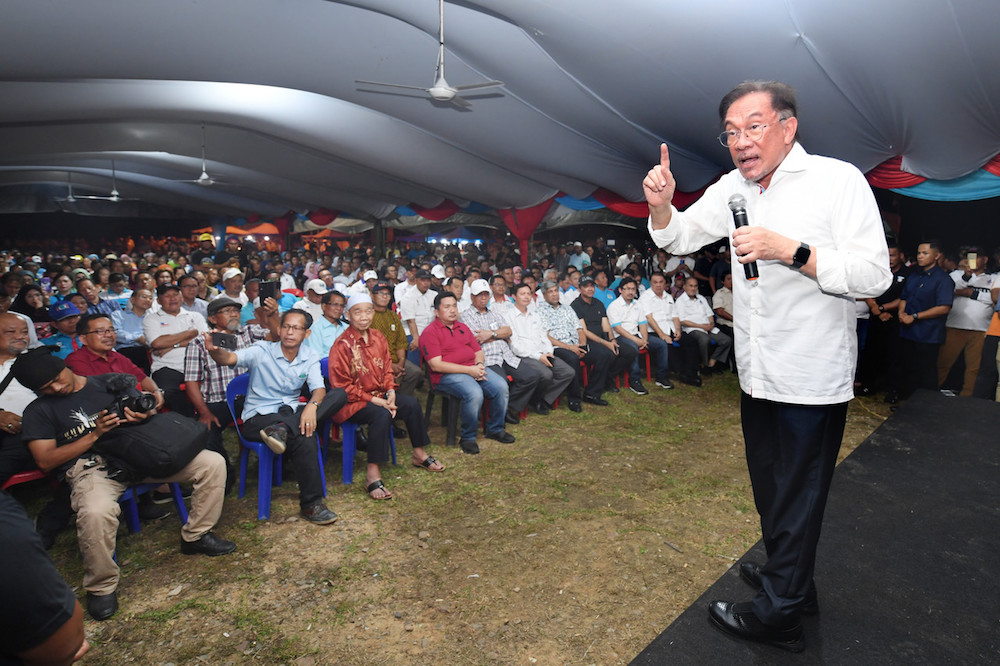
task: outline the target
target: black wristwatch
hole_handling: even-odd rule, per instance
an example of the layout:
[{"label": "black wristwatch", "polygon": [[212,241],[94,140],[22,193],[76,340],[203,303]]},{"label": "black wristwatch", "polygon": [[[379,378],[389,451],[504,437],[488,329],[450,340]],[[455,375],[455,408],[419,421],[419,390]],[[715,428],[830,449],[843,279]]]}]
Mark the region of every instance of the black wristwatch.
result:
[{"label": "black wristwatch", "polygon": [[797,270],[807,263],[811,255],[811,249],[809,245],[803,242],[802,241],[799,248],[794,252],[793,258],[792,267]]}]

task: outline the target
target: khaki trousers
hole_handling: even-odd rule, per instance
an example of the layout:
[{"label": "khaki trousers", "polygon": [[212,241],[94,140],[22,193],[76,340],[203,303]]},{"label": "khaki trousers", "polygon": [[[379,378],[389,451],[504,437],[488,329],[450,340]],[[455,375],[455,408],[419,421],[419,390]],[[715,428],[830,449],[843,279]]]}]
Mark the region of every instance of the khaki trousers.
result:
[{"label": "khaki trousers", "polygon": [[942,385],[959,356],[964,354],[965,372],[960,396],[971,397],[978,373],[985,336],[985,332],[964,329],[946,328],[946,340],[940,349],[937,362],[938,378],[938,387]]},{"label": "khaki trousers", "polygon": [[[127,485],[108,477],[102,461],[99,456],[94,459],[79,459],[67,473],[66,478],[71,487],[71,504],[77,515],[78,542],[82,557],[84,572],[83,588],[89,593],[102,596],[115,592],[119,579],[119,568],[113,559],[121,509],[117,499],[126,491]],[[217,523],[222,511],[226,477],[225,461],[214,451],[203,450],[184,468],[174,475],[161,479],[146,479],[142,483],[177,482],[194,482],[188,522],[180,528],[183,541],[196,541]]]}]

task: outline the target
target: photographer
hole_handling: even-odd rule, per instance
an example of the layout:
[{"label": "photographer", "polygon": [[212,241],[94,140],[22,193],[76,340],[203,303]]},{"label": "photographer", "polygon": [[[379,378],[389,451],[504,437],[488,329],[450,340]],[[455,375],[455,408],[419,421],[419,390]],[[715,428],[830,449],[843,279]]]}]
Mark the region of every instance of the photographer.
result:
[{"label": "photographer", "polygon": [[[77,513],[77,530],[84,571],[83,586],[87,593],[87,610],[95,620],[106,620],[116,612],[119,569],[114,559],[120,506],[117,500],[128,486],[119,479],[122,470],[115,468],[97,449],[117,439],[128,444],[156,434],[157,424],[143,427],[151,414],[134,410],[130,407],[152,407],[150,394],[141,394],[142,399],[124,395],[124,388],[133,380],[130,375],[110,374],[88,377],[75,374],[62,360],[47,353],[38,351],[20,355],[11,372],[20,383],[41,396],[25,409],[22,427],[22,436],[39,468],[65,478],[70,485],[72,506]],[[210,531],[221,515],[225,478],[225,463],[217,453],[203,449],[179,471],[166,477],[145,482],[193,482],[194,489],[189,520],[181,529],[181,553],[188,554],[222,555],[236,550],[235,544],[216,536]]]}]

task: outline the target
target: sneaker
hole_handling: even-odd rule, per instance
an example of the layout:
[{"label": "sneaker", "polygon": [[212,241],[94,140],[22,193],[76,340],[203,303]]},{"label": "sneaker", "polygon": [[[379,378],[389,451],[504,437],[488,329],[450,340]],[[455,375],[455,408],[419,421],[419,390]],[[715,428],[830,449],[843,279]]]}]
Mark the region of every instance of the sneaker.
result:
[{"label": "sneaker", "polygon": [[648,391],[638,379],[636,380],[631,380],[629,383],[629,389],[633,392],[638,395],[647,395]]},{"label": "sneaker", "polygon": [[480,452],[476,439],[462,439],[459,443],[460,447],[464,453],[468,454],[473,455],[479,454]]},{"label": "sneaker", "polygon": [[[151,493],[152,502],[156,504],[167,504],[173,502],[173,496],[172,492],[155,491]],[[181,495],[184,500],[188,500],[192,497],[193,490],[191,487],[181,486]]]},{"label": "sneaker", "polygon": [[317,502],[308,508],[301,511],[302,516],[307,520],[315,524],[322,525],[331,524],[337,520],[337,515],[326,507],[322,502]]},{"label": "sneaker", "polygon": [[669,378],[664,377],[662,378],[657,378],[655,383],[659,387],[665,389],[673,389],[674,385]]},{"label": "sneaker", "polygon": [[152,522],[160,520],[172,514],[171,508],[154,504],[151,500],[145,501],[141,498],[138,504],[138,515],[141,520],[147,522]]},{"label": "sneaker", "polygon": [[276,423],[265,428],[260,431],[260,435],[263,442],[276,454],[280,455],[284,453],[286,449],[286,444],[289,433],[288,427],[283,423]]},{"label": "sneaker", "polygon": [[197,540],[192,542],[181,541],[181,552],[186,555],[199,554],[210,556],[218,556],[228,554],[236,550],[236,544],[220,537],[209,531]]},{"label": "sneaker", "polygon": [[505,430],[502,429],[497,431],[491,432],[486,434],[486,437],[503,443],[512,443],[516,441],[516,438]]},{"label": "sneaker", "polygon": [[33,525],[36,532],[39,536],[45,550],[50,550],[54,545],[56,538],[56,534],[49,530],[43,528],[39,529],[38,516],[33,519]]}]

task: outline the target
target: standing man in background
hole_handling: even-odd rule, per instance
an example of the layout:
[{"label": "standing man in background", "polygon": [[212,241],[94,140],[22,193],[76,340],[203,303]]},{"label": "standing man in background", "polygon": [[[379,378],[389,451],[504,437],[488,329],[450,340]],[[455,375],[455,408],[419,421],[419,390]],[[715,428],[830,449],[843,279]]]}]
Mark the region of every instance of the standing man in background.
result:
[{"label": "standing man in background", "polygon": [[[748,465],[768,559],[764,564],[741,562],[741,576],[759,590],[751,602],[714,601],[709,608],[710,618],[722,630],[739,638],[771,644],[795,652],[805,649],[800,615],[819,610],[813,572],[824,509],[846,422],[847,402],[852,398],[857,351],[854,299],[878,296],[889,286],[888,253],[876,201],[861,171],[846,163],[808,154],[797,142],[797,102],[792,87],[779,82],[745,82],[726,94],[720,103],[721,143],[728,148],[736,168],[711,186],[697,202],[682,213],[670,204],[676,188],[666,144],[661,145],[660,162],[649,171],[642,184],[650,212],[648,229],[655,244],[675,254],[686,254],[720,238],[731,237],[735,262],[759,266],[759,279],[745,280],[743,267],[734,264],[734,328],[742,396],[741,409]],[[750,225],[735,229],[728,202],[735,193],[745,198]]]}]

